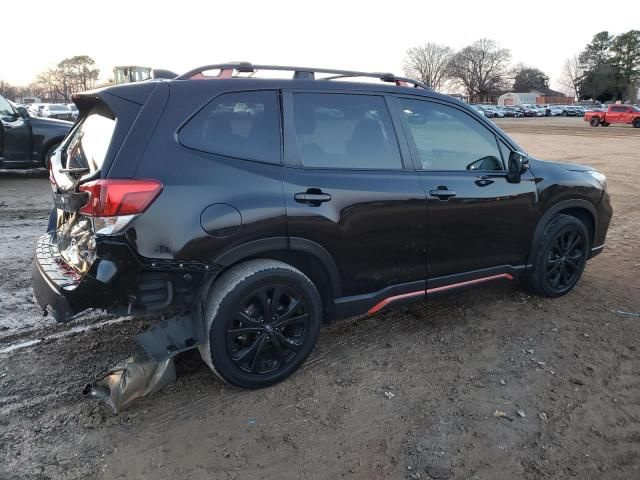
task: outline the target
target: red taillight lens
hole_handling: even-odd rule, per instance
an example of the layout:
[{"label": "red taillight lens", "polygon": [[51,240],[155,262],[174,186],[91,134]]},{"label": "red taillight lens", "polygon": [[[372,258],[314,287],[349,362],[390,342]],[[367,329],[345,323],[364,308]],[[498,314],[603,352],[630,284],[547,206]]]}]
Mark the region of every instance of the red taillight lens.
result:
[{"label": "red taillight lens", "polygon": [[78,210],[82,213],[96,217],[101,217],[127,215],[133,215],[141,213],[150,205],[161,192],[163,186],[158,180],[103,179],[84,184],[79,187],[80,191],[88,192],[90,196],[88,203]]}]

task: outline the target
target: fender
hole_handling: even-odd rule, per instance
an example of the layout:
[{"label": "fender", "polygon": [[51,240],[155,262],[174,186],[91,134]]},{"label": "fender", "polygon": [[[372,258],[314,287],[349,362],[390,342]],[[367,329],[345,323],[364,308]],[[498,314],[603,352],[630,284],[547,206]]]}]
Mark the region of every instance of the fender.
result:
[{"label": "fender", "polygon": [[581,208],[588,211],[592,216],[594,223],[594,232],[598,232],[598,218],[596,209],[592,203],[586,200],[578,199],[571,200],[566,200],[553,205],[543,214],[538,223],[534,233],[527,264],[528,266],[532,265],[534,249],[544,232],[544,230],[551,219],[561,211],[571,208]]},{"label": "fender", "polygon": [[261,239],[242,244],[224,252],[213,260],[213,262],[225,268],[246,259],[262,254],[266,254],[276,251],[286,251],[303,252],[314,256],[324,267],[329,277],[331,290],[335,299],[341,295],[341,283],[337,265],[327,250],[320,245],[312,241],[306,239],[295,237],[273,237],[271,238]]}]

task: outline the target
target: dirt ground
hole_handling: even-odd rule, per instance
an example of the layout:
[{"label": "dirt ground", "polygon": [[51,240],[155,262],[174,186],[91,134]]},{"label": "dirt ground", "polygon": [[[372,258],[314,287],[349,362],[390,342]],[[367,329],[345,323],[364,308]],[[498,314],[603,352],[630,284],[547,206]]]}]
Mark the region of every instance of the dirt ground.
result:
[{"label": "dirt ground", "polygon": [[640,479],[640,130],[619,126],[591,129],[580,119],[533,119],[498,121],[534,157],[592,165],[607,175],[615,214],[604,253],[590,262],[577,288],[563,298],[551,300],[530,296],[516,285],[495,284],[432,300],[425,304],[337,323],[323,331],[317,350],[298,373],[282,384],[260,391],[245,391],[226,386],[209,372],[197,355],[183,355],[177,362],[178,382],[114,415],[99,403],[82,399],[80,391],[91,375],[126,357],[134,348],[133,336],[154,320],[116,319],[96,311],[65,326],[41,316],[31,300],[29,269],[34,241],[45,228],[50,204],[50,191],[45,172],[0,172],[0,479],[322,479],[569,479]]}]

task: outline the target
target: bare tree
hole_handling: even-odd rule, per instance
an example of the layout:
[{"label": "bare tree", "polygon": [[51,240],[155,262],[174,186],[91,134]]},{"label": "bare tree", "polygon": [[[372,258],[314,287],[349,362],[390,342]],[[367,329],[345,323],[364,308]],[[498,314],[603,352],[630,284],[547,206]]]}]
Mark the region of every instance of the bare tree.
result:
[{"label": "bare tree", "polygon": [[87,56],[75,56],[63,60],[54,68],[40,74],[37,78],[36,85],[47,92],[47,96],[52,100],[61,100],[68,101],[73,93],[84,91],[94,87],[100,71],[92,66],[95,64],[94,60]]},{"label": "bare tree", "polygon": [[420,81],[433,90],[439,90],[448,78],[448,65],[454,53],[450,47],[433,43],[426,43],[425,45],[408,49],[406,55],[404,63],[404,72],[406,76]]},{"label": "bare tree", "polygon": [[578,100],[580,97],[581,84],[584,72],[584,69],[580,60],[579,55],[575,55],[566,59],[558,82],[576,97]]},{"label": "bare tree", "polygon": [[449,72],[451,76],[458,84],[464,88],[469,97],[480,97],[480,101],[507,88],[510,74],[509,65],[511,54],[508,49],[500,48],[495,41],[488,39],[481,39],[464,48],[454,55],[449,64]]}]

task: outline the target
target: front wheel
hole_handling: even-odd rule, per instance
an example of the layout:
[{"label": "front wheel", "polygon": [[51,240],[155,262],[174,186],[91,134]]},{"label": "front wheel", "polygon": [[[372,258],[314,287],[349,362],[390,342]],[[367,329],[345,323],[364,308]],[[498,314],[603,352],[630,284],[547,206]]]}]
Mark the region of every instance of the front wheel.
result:
[{"label": "front wheel", "polygon": [[598,117],[592,117],[589,123],[591,127],[597,127],[600,123],[600,121]]},{"label": "front wheel", "polygon": [[634,128],[640,128],[640,118],[635,118],[632,124]]},{"label": "front wheel", "polygon": [[533,252],[533,265],[525,278],[527,286],[535,293],[549,297],[559,297],[569,292],[579,280],[585,267],[588,257],[590,244],[588,231],[584,224],[576,217],[560,214],[551,220],[545,229]]},{"label": "front wheel", "polygon": [[297,370],[315,347],[320,329],[322,314],[322,305],[319,293],[311,281],[302,272],[283,262],[265,259],[249,261],[232,268],[214,283],[208,299],[204,317],[208,342],[200,347],[201,356],[214,372],[225,381],[241,387],[253,389],[269,386],[285,379]]}]

